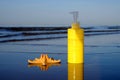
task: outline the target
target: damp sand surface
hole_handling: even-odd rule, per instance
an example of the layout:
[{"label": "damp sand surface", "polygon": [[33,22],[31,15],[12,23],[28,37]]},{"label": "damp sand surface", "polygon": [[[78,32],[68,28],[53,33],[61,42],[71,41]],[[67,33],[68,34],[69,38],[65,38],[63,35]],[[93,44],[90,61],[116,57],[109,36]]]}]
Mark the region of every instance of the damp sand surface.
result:
[{"label": "damp sand surface", "polygon": [[[68,70],[67,55],[67,38],[65,37],[63,38],[50,39],[40,40],[35,40],[8,42],[1,42],[0,45],[0,80],[44,80],[69,80]],[[82,78],[79,78],[81,74],[84,80],[120,80],[120,63],[119,65],[120,57],[120,36],[119,32],[118,34],[109,34],[99,35],[89,36],[85,36],[85,43],[84,62],[83,67],[80,73],[76,78],[80,79]],[[39,57],[41,53],[47,54],[55,59],[61,59],[61,64],[55,65],[42,66],[38,65],[29,65],[27,61],[29,59],[33,59]],[[74,74],[76,75],[70,75],[73,76],[73,77],[78,74]]]}]

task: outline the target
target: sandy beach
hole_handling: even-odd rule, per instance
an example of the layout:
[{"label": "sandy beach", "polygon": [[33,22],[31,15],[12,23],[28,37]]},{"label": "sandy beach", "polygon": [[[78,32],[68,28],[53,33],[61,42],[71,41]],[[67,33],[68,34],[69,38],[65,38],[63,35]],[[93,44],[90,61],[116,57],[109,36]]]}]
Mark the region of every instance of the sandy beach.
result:
[{"label": "sandy beach", "polygon": [[[64,38],[51,39],[43,40],[39,40],[25,41],[21,41],[0,43],[0,80],[9,80],[7,79],[14,80],[58,80],[70,80],[69,77],[68,72],[69,72],[67,60],[67,39],[66,37]],[[89,36],[85,36],[85,50],[84,57],[85,63],[83,64],[83,68],[80,69],[82,69],[78,77],[78,79],[89,80],[119,80],[120,78],[119,73],[120,75],[120,70],[119,72],[120,66],[119,62],[120,60],[120,36],[119,38],[120,34],[118,33],[114,34],[106,34]],[[42,53],[48,54],[49,56],[54,58],[57,59],[61,59],[61,62],[63,62],[59,65],[53,65],[45,67],[42,67],[38,65],[28,65],[27,59],[33,59],[40,56]],[[83,78],[80,77],[81,74]]]}]

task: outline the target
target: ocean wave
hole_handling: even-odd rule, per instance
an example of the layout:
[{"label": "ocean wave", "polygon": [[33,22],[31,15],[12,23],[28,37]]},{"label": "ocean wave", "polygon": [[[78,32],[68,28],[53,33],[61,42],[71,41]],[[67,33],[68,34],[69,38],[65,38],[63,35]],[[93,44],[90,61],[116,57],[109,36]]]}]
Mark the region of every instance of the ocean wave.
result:
[{"label": "ocean wave", "polygon": [[[23,41],[37,40],[41,40],[56,39],[63,38],[67,38],[67,29],[70,27],[0,27],[0,43],[6,42],[10,42]],[[115,26],[104,26],[102,27],[83,27],[85,31],[85,36],[91,36],[100,35],[115,34],[119,34],[120,32],[120,27],[118,26],[113,27]]]}]

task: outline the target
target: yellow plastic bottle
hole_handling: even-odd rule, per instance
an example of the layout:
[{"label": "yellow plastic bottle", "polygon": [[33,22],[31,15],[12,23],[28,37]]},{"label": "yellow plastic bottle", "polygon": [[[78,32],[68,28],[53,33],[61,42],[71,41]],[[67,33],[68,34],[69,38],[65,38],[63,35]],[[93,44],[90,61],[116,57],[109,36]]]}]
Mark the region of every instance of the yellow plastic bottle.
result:
[{"label": "yellow plastic bottle", "polygon": [[68,29],[68,63],[84,63],[84,31],[81,27],[80,29],[80,25],[77,21],[77,14],[76,13],[78,12],[74,12],[73,14],[74,18],[74,23],[72,23],[72,27]]}]

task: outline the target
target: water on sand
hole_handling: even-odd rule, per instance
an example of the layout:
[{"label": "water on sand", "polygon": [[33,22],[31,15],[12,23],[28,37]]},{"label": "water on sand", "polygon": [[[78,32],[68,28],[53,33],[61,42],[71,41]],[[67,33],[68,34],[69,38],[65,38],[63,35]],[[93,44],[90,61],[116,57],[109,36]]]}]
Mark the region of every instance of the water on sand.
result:
[{"label": "water on sand", "polygon": [[[13,35],[13,33],[16,34],[16,31],[15,33],[13,32],[11,33],[8,35],[7,30],[7,32],[1,32],[1,36],[2,36],[0,39],[1,43],[0,44],[0,80],[9,80],[7,79],[14,80],[20,80],[24,79],[29,80],[55,80],[74,80],[76,77],[76,79],[93,80],[119,80],[120,78],[119,74],[120,74],[119,68],[120,70],[120,63],[119,65],[120,57],[119,59],[120,53],[120,39],[119,35],[120,36],[119,32],[103,32],[104,33],[97,32],[87,33],[85,37],[85,63],[82,65],[75,65],[67,64],[67,44],[66,33],[64,33],[60,34],[55,37],[56,34],[58,34],[59,33],[53,34],[48,36],[47,35],[47,39],[41,40],[40,39],[36,40],[35,37],[29,35],[30,36],[16,35],[16,36],[4,37],[3,36],[7,35],[9,36],[10,34]],[[61,59],[62,64],[58,65],[42,66],[42,67],[38,65],[28,65],[27,60],[30,59],[34,59],[35,57],[39,57],[41,53],[46,53],[51,57],[52,57],[56,59]],[[46,38],[46,34],[45,36],[37,35],[40,38]],[[52,37],[51,36],[56,38],[52,39],[49,39],[48,37]],[[22,40],[25,39],[31,39],[31,38],[35,40]],[[17,34],[21,34],[22,33],[17,31]],[[75,74],[73,74],[71,73],[75,72]],[[70,71],[73,70],[74,68],[74,71]],[[100,33],[99,34],[99,35],[96,34]]]}]

